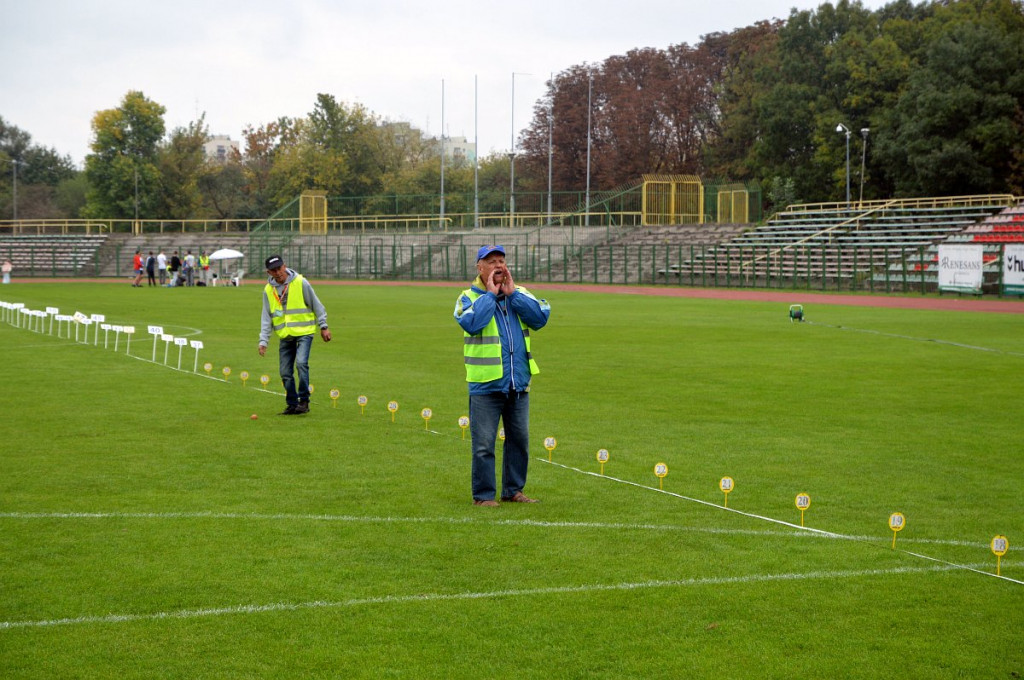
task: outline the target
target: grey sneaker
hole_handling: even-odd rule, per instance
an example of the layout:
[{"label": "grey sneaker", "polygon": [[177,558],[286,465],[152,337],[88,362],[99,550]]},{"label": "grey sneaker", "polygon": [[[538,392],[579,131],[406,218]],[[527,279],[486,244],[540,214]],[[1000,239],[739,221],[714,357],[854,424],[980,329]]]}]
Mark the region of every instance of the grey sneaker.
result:
[{"label": "grey sneaker", "polygon": [[310,409],[308,401],[300,401],[297,406],[294,407],[294,414],[304,414],[308,413]]}]

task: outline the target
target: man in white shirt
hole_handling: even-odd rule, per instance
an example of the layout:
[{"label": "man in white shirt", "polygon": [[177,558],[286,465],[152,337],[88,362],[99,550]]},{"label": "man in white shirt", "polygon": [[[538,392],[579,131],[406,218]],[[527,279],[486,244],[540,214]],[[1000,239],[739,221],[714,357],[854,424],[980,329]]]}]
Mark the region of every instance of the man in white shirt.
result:
[{"label": "man in white shirt", "polygon": [[196,258],[189,249],[184,259],[183,266],[183,270],[182,270],[186,277],[186,285],[190,287],[194,285],[194,274],[196,266]]}]

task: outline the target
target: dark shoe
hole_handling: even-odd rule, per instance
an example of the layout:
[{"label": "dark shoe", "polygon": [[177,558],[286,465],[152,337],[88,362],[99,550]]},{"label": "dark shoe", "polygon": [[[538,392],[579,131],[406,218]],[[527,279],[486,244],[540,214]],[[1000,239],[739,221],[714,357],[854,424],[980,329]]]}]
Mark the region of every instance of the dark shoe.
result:
[{"label": "dark shoe", "polygon": [[474,500],[473,503],[474,506],[495,507],[499,507],[500,504],[494,500]]},{"label": "dark shoe", "polygon": [[304,414],[308,413],[310,409],[309,406],[309,402],[304,402],[300,401],[296,407],[294,407],[294,414]]},{"label": "dark shoe", "polygon": [[298,413],[297,406],[289,405],[286,409],[278,415],[293,415]]},{"label": "dark shoe", "polygon": [[501,501],[507,503],[535,503],[539,500],[530,498],[526,496],[521,492],[516,492],[513,496],[509,497],[502,497]]}]

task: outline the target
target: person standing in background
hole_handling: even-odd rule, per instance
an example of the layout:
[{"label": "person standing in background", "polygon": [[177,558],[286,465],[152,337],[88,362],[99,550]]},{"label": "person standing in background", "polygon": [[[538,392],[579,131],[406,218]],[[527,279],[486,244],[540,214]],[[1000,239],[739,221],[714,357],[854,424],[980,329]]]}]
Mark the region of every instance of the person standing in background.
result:
[{"label": "person standing in background", "polygon": [[159,285],[164,286],[167,281],[167,258],[162,249],[161,249],[157,256],[157,269],[159,273]]},{"label": "person standing in background", "polygon": [[132,266],[135,277],[132,283],[132,287],[141,287],[141,283],[143,272],[143,259],[141,255],[141,251],[138,249],[134,253]]},{"label": "person standing in background", "polygon": [[183,266],[183,272],[186,278],[186,285],[190,287],[194,285],[194,274],[196,266],[196,259],[189,249],[184,259]]},{"label": "person standing in background", "polygon": [[210,286],[211,282],[210,259],[205,250],[202,250],[199,258],[199,262],[201,269],[201,280],[205,286]]},{"label": "person standing in background", "polygon": [[155,273],[156,259],[150,250],[145,264],[145,268],[148,279],[148,286],[155,286],[156,284]]},{"label": "person standing in background", "polygon": [[170,281],[168,285],[172,287],[180,285],[178,278],[179,271],[181,268],[181,260],[179,257],[178,251],[174,250],[169,264],[170,276]]}]

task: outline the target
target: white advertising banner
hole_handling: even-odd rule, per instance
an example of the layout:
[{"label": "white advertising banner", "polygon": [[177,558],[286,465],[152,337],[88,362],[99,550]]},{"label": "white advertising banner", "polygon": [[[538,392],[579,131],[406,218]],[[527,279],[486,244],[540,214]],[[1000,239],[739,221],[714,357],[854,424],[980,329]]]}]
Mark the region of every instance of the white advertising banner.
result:
[{"label": "white advertising banner", "polygon": [[1005,244],[1003,258],[1003,290],[1004,294],[1024,295],[1024,244]]},{"label": "white advertising banner", "polygon": [[938,285],[940,290],[967,293],[981,293],[983,277],[983,247],[979,245],[958,245],[939,245],[938,252]]}]

